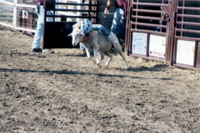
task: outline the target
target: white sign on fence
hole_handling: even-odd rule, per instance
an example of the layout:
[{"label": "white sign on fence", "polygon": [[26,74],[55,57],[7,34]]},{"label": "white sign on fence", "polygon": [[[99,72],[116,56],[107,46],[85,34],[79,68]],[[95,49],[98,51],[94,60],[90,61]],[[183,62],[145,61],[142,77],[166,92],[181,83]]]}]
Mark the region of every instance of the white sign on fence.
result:
[{"label": "white sign on fence", "polygon": [[195,41],[194,41],[178,40],[177,43],[177,51],[176,62],[182,64],[190,65],[193,66],[194,64],[195,47]]},{"label": "white sign on fence", "polygon": [[147,51],[147,33],[145,33],[133,32],[132,37],[132,53],[135,54],[146,55]]},{"label": "white sign on fence", "polygon": [[165,58],[165,54],[166,42],[166,37],[157,35],[152,35],[151,33],[150,37],[149,50],[149,55],[152,56],[158,57],[161,58]]}]

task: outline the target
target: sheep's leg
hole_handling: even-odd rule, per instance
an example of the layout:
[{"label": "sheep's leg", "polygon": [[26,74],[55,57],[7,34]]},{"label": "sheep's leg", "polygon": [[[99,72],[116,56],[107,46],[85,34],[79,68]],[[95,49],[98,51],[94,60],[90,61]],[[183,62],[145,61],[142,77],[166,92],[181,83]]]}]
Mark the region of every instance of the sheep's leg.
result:
[{"label": "sheep's leg", "polygon": [[92,60],[96,65],[95,59],[94,61],[90,54],[90,52],[86,47],[85,51],[86,49],[86,54],[89,60]]},{"label": "sheep's leg", "polygon": [[99,51],[98,53],[97,51],[99,59],[100,61],[104,59],[104,56],[103,52]]},{"label": "sheep's leg", "polygon": [[89,50],[87,48],[85,49],[87,57],[90,58],[91,58],[91,56]]},{"label": "sheep's leg", "polygon": [[129,67],[128,63],[127,62],[123,52],[122,51],[121,46],[119,47],[115,47],[115,51],[122,57],[125,63],[125,68],[128,69]]},{"label": "sheep's leg", "polygon": [[96,50],[94,50],[94,55],[96,60],[96,64],[98,67],[100,63],[99,54]]},{"label": "sheep's leg", "polygon": [[122,51],[121,45],[120,44],[117,38],[114,34],[115,33],[111,32],[109,37],[114,47],[116,52],[122,57],[124,61],[126,66],[125,66],[127,70],[129,67],[129,66],[127,62],[123,52]]},{"label": "sheep's leg", "polygon": [[111,60],[112,60],[113,56],[107,51],[106,50],[105,55],[108,56],[108,59],[105,65],[105,67],[108,67]]}]

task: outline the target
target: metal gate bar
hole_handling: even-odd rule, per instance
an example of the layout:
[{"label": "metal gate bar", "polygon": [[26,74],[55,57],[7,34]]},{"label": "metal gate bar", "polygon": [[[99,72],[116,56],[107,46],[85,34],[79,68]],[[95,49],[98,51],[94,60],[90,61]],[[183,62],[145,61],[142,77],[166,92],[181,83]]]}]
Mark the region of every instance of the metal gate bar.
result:
[{"label": "metal gate bar", "polygon": [[[137,27],[141,25],[147,27],[153,27],[162,28],[166,28],[166,25],[161,25],[163,24],[158,22],[161,21],[161,8],[159,8],[163,6],[163,4],[151,3],[145,3],[139,2],[139,0],[136,1],[138,2],[133,2],[132,4],[133,7],[137,7],[136,9],[134,8],[132,10],[131,20],[134,20],[130,22],[135,26],[134,30],[135,29],[139,30],[138,29],[142,31],[142,27]],[[153,29],[143,29],[143,30],[148,31]],[[152,10],[154,9],[148,9],[149,8],[156,8],[155,7],[158,9],[154,10],[156,9]],[[145,21],[143,20],[148,20],[144,22],[144,23],[140,21]],[[155,14],[156,16],[156,17],[154,16]],[[145,7],[147,8],[146,10]],[[138,9],[139,8],[141,9]]]}]

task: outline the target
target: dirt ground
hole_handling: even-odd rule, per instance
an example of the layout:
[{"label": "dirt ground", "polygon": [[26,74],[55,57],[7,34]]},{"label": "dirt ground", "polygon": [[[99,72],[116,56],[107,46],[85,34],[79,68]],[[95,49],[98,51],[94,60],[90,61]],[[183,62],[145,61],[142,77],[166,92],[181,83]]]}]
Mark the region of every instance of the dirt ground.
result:
[{"label": "dirt ground", "polygon": [[[30,52],[33,37],[9,30],[5,29],[1,26],[0,35],[0,133],[37,133],[98,133],[200,133],[200,72],[176,68],[154,61],[146,61],[139,58],[126,57],[131,67],[128,71],[124,69],[125,66],[123,61],[119,56],[115,56],[109,67],[110,68],[99,68],[86,58],[79,49],[55,49],[55,54],[35,53]],[[106,62],[103,60],[102,65]]]}]

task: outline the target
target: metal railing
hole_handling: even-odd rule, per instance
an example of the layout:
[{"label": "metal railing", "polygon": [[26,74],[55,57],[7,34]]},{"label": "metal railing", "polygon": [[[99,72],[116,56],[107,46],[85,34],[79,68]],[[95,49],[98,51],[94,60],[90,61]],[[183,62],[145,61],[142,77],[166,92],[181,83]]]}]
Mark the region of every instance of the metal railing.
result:
[{"label": "metal railing", "polygon": [[35,32],[37,21],[37,16],[35,12],[35,10],[36,2],[33,2],[33,0],[26,0],[25,2],[22,0],[0,0],[0,25],[1,25],[13,28],[17,30],[31,32]]}]

